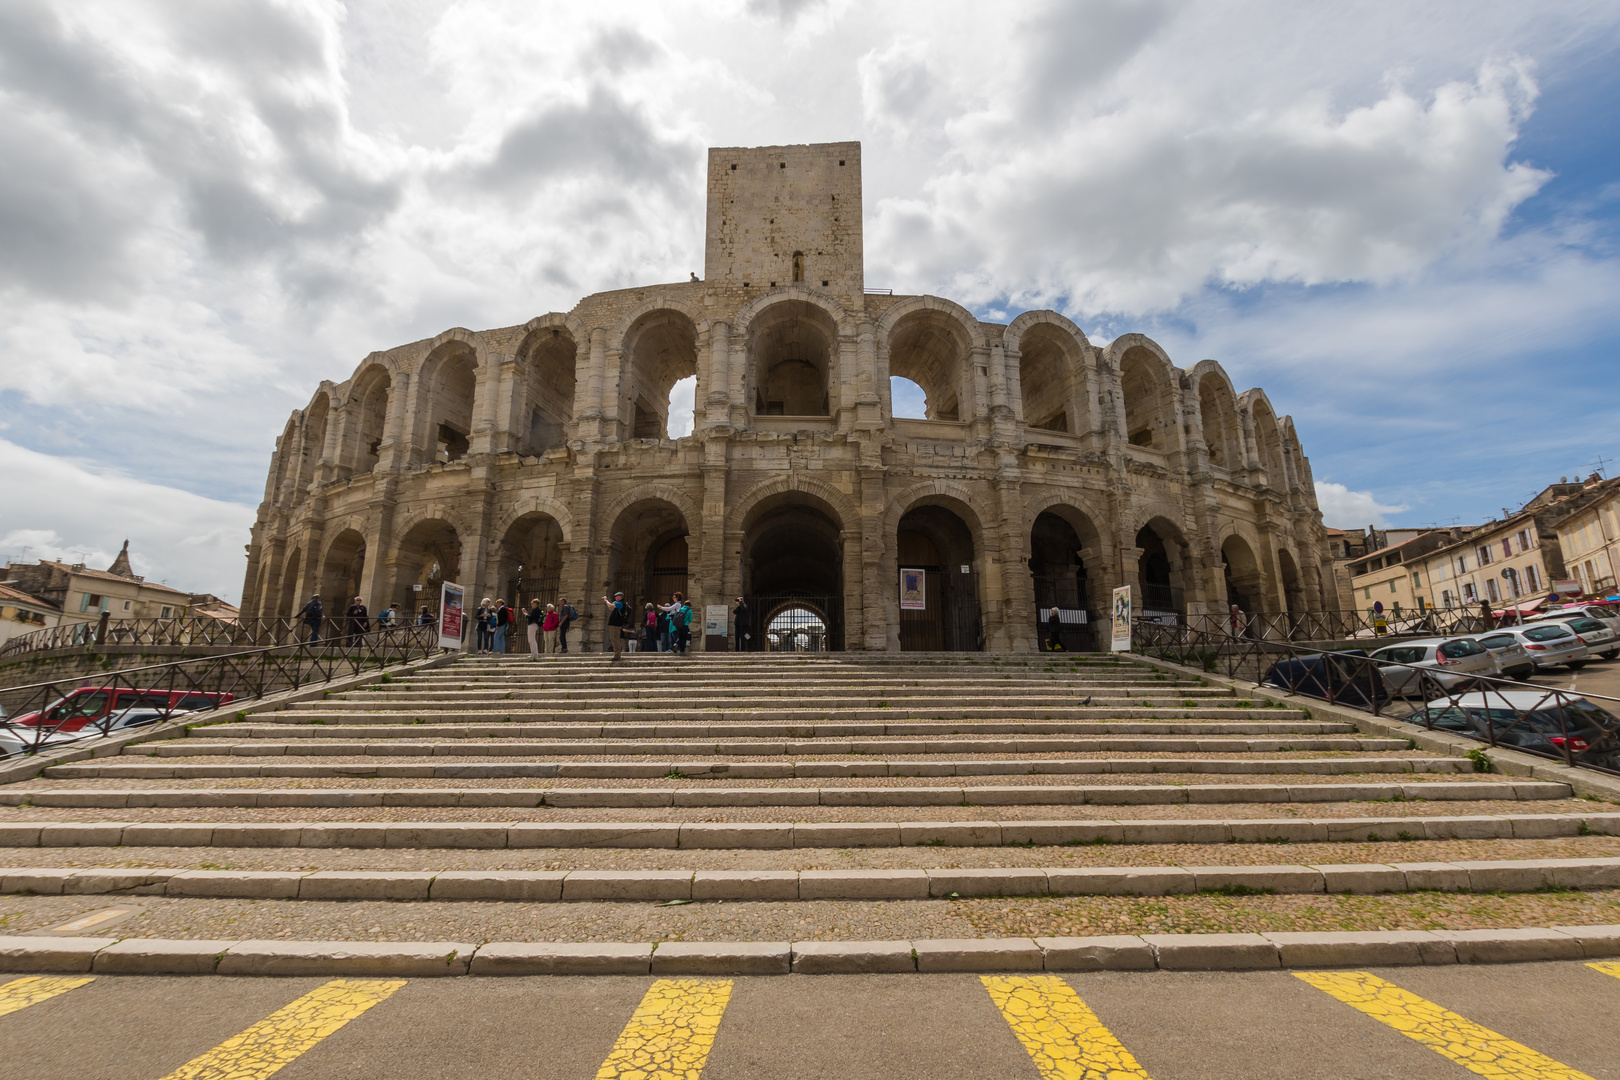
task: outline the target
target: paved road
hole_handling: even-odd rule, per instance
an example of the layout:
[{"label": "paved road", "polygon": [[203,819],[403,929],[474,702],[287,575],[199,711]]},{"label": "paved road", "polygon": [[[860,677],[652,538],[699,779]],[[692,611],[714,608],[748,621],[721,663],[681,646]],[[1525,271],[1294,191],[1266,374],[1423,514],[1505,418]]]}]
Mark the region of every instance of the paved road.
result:
[{"label": "paved road", "polygon": [[1288,972],[1039,976],[803,976],[664,982],[642,977],[370,980],[97,977],[85,983],[0,976],[0,1053],[0,1078],[137,1080],[263,1077],[282,1066],[276,1080],[327,1078],[573,1078],[678,1075],[706,1080],[928,1077],[932,1080],[1014,1080],[1018,1078],[1333,1080],[1470,1077],[1456,1056],[1472,1056],[1482,1073],[1504,1080],[1620,1080],[1620,964],[1549,963],[1465,968],[1404,968],[1306,978]]}]

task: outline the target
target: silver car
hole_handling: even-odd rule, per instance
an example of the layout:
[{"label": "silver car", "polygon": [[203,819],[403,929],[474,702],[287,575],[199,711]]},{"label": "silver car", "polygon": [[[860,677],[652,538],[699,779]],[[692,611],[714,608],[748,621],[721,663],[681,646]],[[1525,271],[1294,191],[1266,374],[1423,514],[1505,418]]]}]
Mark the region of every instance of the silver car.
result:
[{"label": "silver car", "polygon": [[1566,623],[1545,621],[1521,626],[1505,628],[1499,632],[1513,635],[1529,651],[1538,670],[1561,665],[1577,670],[1585,666],[1592,656],[1591,651]]},{"label": "silver car", "polygon": [[1479,642],[1492,654],[1502,675],[1521,681],[1528,679],[1536,670],[1533,656],[1514,635],[1506,632],[1498,632],[1478,637]]},{"label": "silver car", "polygon": [[1380,669],[1387,691],[1394,697],[1414,696],[1439,689],[1450,691],[1463,684],[1473,684],[1478,677],[1494,677],[1501,673],[1491,652],[1474,637],[1423,639],[1385,647],[1372,653],[1371,658],[1380,664]]},{"label": "silver car", "polygon": [[1574,619],[1566,623],[1592,652],[1605,659],[1613,659],[1620,654],[1620,634],[1608,623],[1595,619]]},{"label": "silver car", "polygon": [[1566,622],[1582,619],[1594,619],[1603,623],[1620,635],[1620,609],[1610,605],[1587,604],[1569,606],[1538,614],[1528,621],[1526,625],[1551,621]]}]

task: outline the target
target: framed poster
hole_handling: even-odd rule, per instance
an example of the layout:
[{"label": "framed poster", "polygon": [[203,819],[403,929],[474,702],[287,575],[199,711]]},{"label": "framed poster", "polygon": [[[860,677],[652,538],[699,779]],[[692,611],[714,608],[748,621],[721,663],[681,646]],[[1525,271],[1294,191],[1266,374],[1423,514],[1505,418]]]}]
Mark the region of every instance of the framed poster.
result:
[{"label": "framed poster", "polygon": [[446,582],[442,584],[439,624],[439,644],[440,648],[460,650],[463,646],[464,624],[464,590],[457,584]]},{"label": "framed poster", "polygon": [[920,569],[900,568],[900,610],[926,610],[926,572]]},{"label": "framed poster", "polygon": [[1132,600],[1130,586],[1123,586],[1113,590],[1111,608],[1111,651],[1129,651],[1131,646]]}]

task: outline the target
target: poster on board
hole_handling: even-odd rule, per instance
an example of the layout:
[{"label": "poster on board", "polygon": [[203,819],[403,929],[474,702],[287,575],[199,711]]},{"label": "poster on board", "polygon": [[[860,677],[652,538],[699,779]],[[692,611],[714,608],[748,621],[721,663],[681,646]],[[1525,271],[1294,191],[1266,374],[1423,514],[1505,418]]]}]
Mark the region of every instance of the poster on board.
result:
[{"label": "poster on board", "polygon": [[446,582],[442,584],[439,626],[439,644],[440,648],[460,650],[463,646],[464,624],[464,590],[457,584]]},{"label": "poster on board", "polygon": [[1113,590],[1111,608],[1111,651],[1129,651],[1131,646],[1132,599],[1130,586],[1123,586]]},{"label": "poster on board", "polygon": [[926,610],[926,572],[920,569],[911,569],[901,568],[900,573],[900,610]]}]

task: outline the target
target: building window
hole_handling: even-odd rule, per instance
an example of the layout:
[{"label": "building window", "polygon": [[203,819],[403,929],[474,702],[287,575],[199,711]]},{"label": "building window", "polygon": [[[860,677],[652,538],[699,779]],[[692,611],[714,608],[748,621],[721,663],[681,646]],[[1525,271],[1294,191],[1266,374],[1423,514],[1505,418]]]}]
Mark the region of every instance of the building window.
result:
[{"label": "building window", "polygon": [[1464,603],[1471,603],[1475,601],[1477,595],[1474,584],[1470,582],[1462,584]]},{"label": "building window", "polygon": [[1526,567],[1525,574],[1525,578],[1528,588],[1533,592],[1537,592],[1541,590],[1542,586],[1539,574],[1539,570],[1537,566],[1533,564]]},{"label": "building window", "polygon": [[1397,579],[1391,579],[1389,583],[1391,593],[1397,592],[1398,583]]},{"label": "building window", "polygon": [[1414,571],[1412,574],[1412,584],[1414,589],[1421,588],[1421,580],[1419,572]]},{"label": "building window", "polygon": [[1490,564],[1493,558],[1492,551],[1488,544],[1480,546],[1476,550],[1476,555],[1477,563],[1481,568]]},{"label": "building window", "polygon": [[1510,539],[1504,538],[1502,542],[1503,553],[1504,557],[1510,557],[1513,553]]},{"label": "building window", "polygon": [[1364,599],[1371,599],[1371,590],[1370,586],[1364,588]]},{"label": "building window", "polygon": [[1486,580],[1486,588],[1488,599],[1494,602],[1500,601],[1501,597],[1500,589],[1495,578],[1490,578]]},{"label": "building window", "polygon": [[1528,551],[1532,546],[1531,532],[1527,529],[1521,529],[1518,533],[1519,544],[1521,551]]},{"label": "building window", "polygon": [[1443,590],[1442,595],[1442,603],[1445,608],[1449,609],[1454,606],[1453,597],[1452,593],[1448,590]]},{"label": "building window", "polygon": [[124,600],[122,606],[122,611],[129,612],[132,608],[132,601],[128,600]]},{"label": "building window", "polygon": [[160,609],[160,618],[167,619],[171,617],[172,607],[165,606]]},{"label": "building window", "polygon": [[1460,555],[1457,559],[1457,564],[1458,574],[1467,573],[1466,557]]}]

